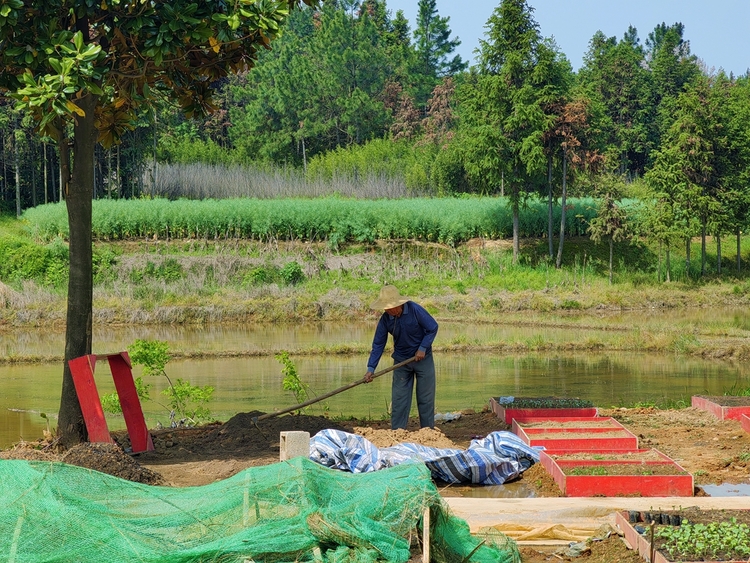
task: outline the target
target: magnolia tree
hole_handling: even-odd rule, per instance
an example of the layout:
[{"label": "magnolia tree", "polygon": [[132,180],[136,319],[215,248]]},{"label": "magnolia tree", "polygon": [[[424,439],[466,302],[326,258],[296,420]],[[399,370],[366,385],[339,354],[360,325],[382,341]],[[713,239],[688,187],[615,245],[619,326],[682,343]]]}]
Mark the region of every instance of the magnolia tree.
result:
[{"label": "magnolia tree", "polygon": [[72,445],[88,438],[68,364],[70,359],[91,353],[93,297],[92,252],[92,196],[94,189],[94,153],[97,142],[109,148],[136,119],[136,109],[146,108],[164,98],[178,102],[188,116],[210,113],[212,88],[223,76],[250,68],[256,62],[259,48],[268,48],[292,9],[303,3],[314,5],[317,0],[212,0],[198,2],[191,0],[150,1],[146,0],[0,0],[0,96],[11,97],[35,118],[39,134],[53,138],[59,147],[64,196],[68,212],[70,261],[63,377],[58,429],[63,445]]}]

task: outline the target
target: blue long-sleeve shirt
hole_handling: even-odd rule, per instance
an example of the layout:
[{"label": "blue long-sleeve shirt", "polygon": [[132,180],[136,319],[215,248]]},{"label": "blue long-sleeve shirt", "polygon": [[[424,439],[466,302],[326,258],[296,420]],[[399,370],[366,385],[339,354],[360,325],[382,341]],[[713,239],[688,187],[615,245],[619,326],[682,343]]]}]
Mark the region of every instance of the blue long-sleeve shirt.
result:
[{"label": "blue long-sleeve shirt", "polygon": [[372,349],[367,366],[367,371],[374,372],[379,362],[387,342],[388,334],[393,335],[394,349],[392,356],[397,363],[412,357],[420,350],[427,354],[431,354],[431,347],[438,330],[438,324],[435,320],[423,307],[416,303],[409,301],[403,304],[403,311],[399,319],[384,312],[380,318],[374,335]]}]

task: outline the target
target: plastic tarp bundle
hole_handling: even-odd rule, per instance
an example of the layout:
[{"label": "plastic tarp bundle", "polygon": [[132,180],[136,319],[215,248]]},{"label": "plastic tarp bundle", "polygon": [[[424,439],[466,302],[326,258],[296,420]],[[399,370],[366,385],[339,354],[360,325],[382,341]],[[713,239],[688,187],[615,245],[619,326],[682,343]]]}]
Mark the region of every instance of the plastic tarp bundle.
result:
[{"label": "plastic tarp bundle", "polygon": [[310,440],[310,459],[322,465],[355,473],[366,473],[414,462],[423,462],[434,478],[450,483],[470,483],[488,485],[500,485],[517,477],[540,459],[538,450],[527,445],[515,434],[504,431],[491,432],[486,438],[472,440],[467,450],[434,448],[408,442],[385,448],[377,448],[372,442],[361,436],[331,429],[326,429],[319,432]]},{"label": "plastic tarp bundle", "polygon": [[7,563],[162,563],[337,562],[368,563],[378,561],[406,562],[410,557],[411,543],[419,534],[424,511],[430,509],[431,550],[435,561],[513,562],[519,560],[516,544],[498,532],[494,542],[471,537],[467,523],[449,514],[423,464],[409,464],[373,474],[359,475],[329,470],[302,457],[289,461],[245,470],[226,480],[199,487],[179,488],[144,485],[64,463],[0,460],[0,561]]}]

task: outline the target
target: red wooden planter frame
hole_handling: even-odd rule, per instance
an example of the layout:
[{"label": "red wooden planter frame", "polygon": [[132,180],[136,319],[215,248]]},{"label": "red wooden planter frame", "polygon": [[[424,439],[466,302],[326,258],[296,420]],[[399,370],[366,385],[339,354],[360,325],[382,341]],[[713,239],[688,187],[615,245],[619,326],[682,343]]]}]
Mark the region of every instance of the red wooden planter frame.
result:
[{"label": "red wooden planter frame", "polygon": [[746,432],[750,433],[750,418],[748,415],[744,414],[740,416],[740,420],[742,427]]},{"label": "red wooden planter frame", "polygon": [[692,396],[691,399],[691,406],[703,410],[710,412],[720,420],[732,419],[735,420],[740,420],[743,415],[750,416],[750,406],[723,406],[704,397]]},{"label": "red wooden planter frame", "polygon": [[[540,461],[547,471],[553,478],[565,496],[576,497],[639,495],[643,497],[692,497],[694,493],[694,485],[693,476],[688,473],[676,462],[658,450],[652,449],[625,452],[621,450],[589,452],[553,451],[540,451]],[[571,475],[564,473],[571,468],[597,466],[606,467],[610,465],[640,465],[655,466],[669,466],[674,468],[674,474],[662,475]],[[656,453],[661,460],[640,461],[636,460],[597,460],[592,456],[613,454],[632,453]],[[566,454],[576,454],[576,459],[560,459]],[[580,458],[583,453],[592,455],[590,459]],[[558,456],[556,460],[553,456]]]},{"label": "red wooden planter frame", "polygon": [[152,438],[147,428],[132,374],[132,367],[128,353],[124,351],[119,353],[98,355],[91,354],[70,360],[69,364],[74,384],[88,433],[90,442],[100,442],[113,443],[106,421],[94,378],[94,373],[97,359],[107,359],[122,408],[123,414],[130,439],[133,453],[154,450]]},{"label": "red wooden planter frame", "polygon": [[490,400],[490,408],[495,414],[507,424],[511,424],[514,419],[534,417],[535,418],[542,418],[557,419],[561,417],[596,417],[598,413],[597,407],[569,408],[507,408],[499,403],[493,396]]},{"label": "red wooden planter frame", "polygon": [[[541,446],[553,450],[576,451],[631,450],[636,450],[638,446],[638,438],[612,417],[557,417],[553,420],[536,417],[530,417],[521,419],[514,419],[512,423],[512,432],[519,436],[528,446]],[[546,422],[552,423],[559,422],[580,422],[580,426],[559,427],[547,426],[524,427],[523,424]],[[586,422],[595,422],[599,424],[605,422],[609,426],[586,426]],[[590,436],[585,438],[577,437],[572,439],[571,434],[581,434],[587,432]],[[617,435],[603,436],[602,434],[613,433]]]}]

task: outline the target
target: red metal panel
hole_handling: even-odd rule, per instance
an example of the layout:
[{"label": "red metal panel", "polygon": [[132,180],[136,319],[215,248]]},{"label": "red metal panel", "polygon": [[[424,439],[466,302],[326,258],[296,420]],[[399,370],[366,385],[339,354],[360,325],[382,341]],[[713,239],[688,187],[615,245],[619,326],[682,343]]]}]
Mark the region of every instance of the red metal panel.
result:
[{"label": "red metal panel", "polygon": [[93,377],[96,361],[96,355],[87,355],[68,361],[89,437],[90,442],[105,442],[112,443],[113,441],[110,435],[95,382]]},{"label": "red metal panel", "polygon": [[154,450],[152,439],[147,427],[133,378],[130,360],[126,351],[116,354],[107,355],[113,379],[122,409],[132,448],[133,453]]}]

